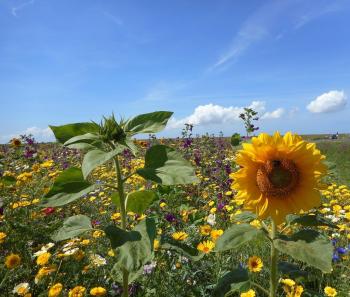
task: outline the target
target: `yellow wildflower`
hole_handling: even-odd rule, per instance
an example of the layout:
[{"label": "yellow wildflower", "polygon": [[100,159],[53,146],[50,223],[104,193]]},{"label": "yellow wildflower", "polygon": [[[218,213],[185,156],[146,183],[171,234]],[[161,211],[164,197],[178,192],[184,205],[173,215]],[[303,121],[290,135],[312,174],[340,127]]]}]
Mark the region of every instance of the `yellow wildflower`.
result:
[{"label": "yellow wildflower", "polygon": [[13,254],[8,255],[5,260],[5,266],[9,269],[15,268],[16,267],[20,265],[21,261],[21,259],[19,255],[15,254],[11,253]]},{"label": "yellow wildflower", "polygon": [[106,295],[107,292],[105,288],[101,287],[94,287],[96,288],[92,288],[90,291],[90,294],[93,296],[102,296]]},{"label": "yellow wildflower", "polygon": [[260,272],[263,266],[263,263],[261,259],[257,256],[253,256],[248,259],[248,267],[249,271],[254,272]]},{"label": "yellow wildflower", "polygon": [[181,241],[185,240],[188,236],[188,234],[182,231],[178,231],[180,232],[176,232],[172,234],[172,238],[176,240]]},{"label": "yellow wildflower", "polygon": [[215,243],[213,241],[207,240],[208,241],[204,241],[198,244],[197,249],[202,252],[207,254],[208,253],[215,247]]},{"label": "yellow wildflower", "polygon": [[48,293],[48,297],[58,297],[60,295],[63,288],[63,285],[60,283],[56,283],[55,285],[51,286]]},{"label": "yellow wildflower", "polygon": [[326,286],[324,289],[324,293],[325,293],[327,297],[334,297],[338,294],[337,293],[336,289],[333,288],[329,286]]}]

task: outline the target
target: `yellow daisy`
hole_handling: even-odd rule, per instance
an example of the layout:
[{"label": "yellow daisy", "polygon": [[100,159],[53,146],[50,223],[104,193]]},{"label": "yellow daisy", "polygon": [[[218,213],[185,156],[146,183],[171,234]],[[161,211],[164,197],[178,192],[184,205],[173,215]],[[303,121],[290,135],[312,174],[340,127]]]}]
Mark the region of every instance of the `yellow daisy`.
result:
[{"label": "yellow daisy", "polygon": [[56,284],[52,286],[49,288],[48,297],[58,297],[60,295],[63,288],[63,285],[60,283],[56,283]]},{"label": "yellow daisy", "polygon": [[248,267],[249,271],[254,272],[260,272],[263,266],[263,263],[261,259],[257,256],[253,256],[248,259]]},{"label": "yellow daisy", "polygon": [[251,289],[246,292],[241,293],[240,296],[241,297],[255,297],[256,295],[254,290]]},{"label": "yellow daisy", "polygon": [[327,297],[334,297],[338,294],[337,293],[336,289],[333,288],[329,286],[327,286],[324,288],[324,292]]},{"label": "yellow daisy", "polygon": [[19,255],[15,254],[11,254],[7,256],[5,260],[5,266],[9,269],[15,268],[16,267],[20,265],[21,261],[21,257]]},{"label": "yellow daisy", "polygon": [[275,220],[277,224],[282,223],[287,214],[310,210],[320,204],[320,194],[318,190],[319,181],[320,177],[326,173],[326,166],[321,162],[325,158],[316,148],[315,144],[303,141],[301,137],[289,132],[282,137],[278,131],[273,136],[263,133],[258,136],[253,138],[251,143],[243,143],[243,150],[238,151],[236,161],[241,167],[237,172],[231,175],[234,179],[232,188],[238,191],[235,200],[242,203],[245,209],[255,212],[259,217],[263,219],[271,217]]},{"label": "yellow daisy", "polygon": [[180,232],[176,232],[172,234],[172,238],[178,241],[182,241],[186,239],[188,236],[188,234],[182,231],[178,231]]},{"label": "yellow daisy", "polygon": [[215,247],[215,243],[209,240],[205,241],[204,241],[198,244],[197,249],[202,252],[204,253],[208,253]]}]

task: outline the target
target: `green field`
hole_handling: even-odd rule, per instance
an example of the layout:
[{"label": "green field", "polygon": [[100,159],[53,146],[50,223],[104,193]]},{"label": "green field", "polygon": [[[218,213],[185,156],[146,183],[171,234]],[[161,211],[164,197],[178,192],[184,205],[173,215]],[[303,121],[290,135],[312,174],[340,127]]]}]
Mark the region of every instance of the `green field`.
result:
[{"label": "green field", "polygon": [[348,134],[347,137],[343,137],[337,140],[316,140],[317,146],[322,152],[322,153],[326,155],[326,160],[330,168],[331,174],[333,175],[335,182],[343,184],[350,185],[350,139]]}]

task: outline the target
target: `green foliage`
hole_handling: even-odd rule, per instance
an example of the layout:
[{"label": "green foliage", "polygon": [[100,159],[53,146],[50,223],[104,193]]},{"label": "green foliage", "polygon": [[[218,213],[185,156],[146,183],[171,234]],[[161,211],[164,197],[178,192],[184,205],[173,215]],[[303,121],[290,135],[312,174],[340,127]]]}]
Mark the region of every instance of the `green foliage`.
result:
[{"label": "green foliage", "polygon": [[164,129],[170,117],[172,116],[173,112],[163,111],[157,111],[155,112],[147,113],[136,116],[128,120],[125,124],[124,129],[130,136],[141,133],[154,133],[159,132]]},{"label": "green foliage", "polygon": [[93,133],[86,133],[86,134],[75,136],[67,140],[63,145],[69,147],[67,148],[86,150],[94,149],[98,148],[102,148],[102,140],[100,136],[100,135]]},{"label": "green foliage", "polygon": [[213,249],[217,252],[226,251],[226,250],[235,249],[248,242],[254,239],[259,235],[264,233],[262,231],[248,224],[238,224],[230,227],[224,231],[223,235],[218,238],[216,242],[215,249]]},{"label": "green foliage", "polygon": [[121,246],[125,243],[129,241],[131,242],[136,241],[140,241],[141,239],[141,234],[137,231],[127,231],[113,225],[108,225],[105,229],[106,236],[108,237],[111,243],[112,248],[117,248]]},{"label": "green foliage", "polygon": [[238,146],[240,144],[241,140],[241,135],[238,133],[234,133],[231,137],[230,142],[232,146]]},{"label": "green foliage", "polygon": [[149,190],[140,190],[138,191],[131,192],[127,195],[126,200],[126,209],[127,211],[131,211],[136,213],[141,214],[152,204],[152,202],[158,198],[157,194],[153,191]]},{"label": "green foliage", "polygon": [[156,234],[156,225],[154,219],[148,218],[140,222],[134,229],[135,232],[139,232],[141,239],[137,241],[129,241],[124,244],[118,249],[116,263],[113,268],[112,275],[116,281],[122,282],[122,271],[125,270],[129,272],[129,283],[135,280],[143,270],[143,266],[149,261],[153,259],[154,254],[153,249],[153,245]]},{"label": "green foliage", "polygon": [[332,228],[339,229],[339,227],[335,224],[331,222],[331,221],[320,216],[319,214],[313,215],[305,214],[307,215],[288,215],[287,218],[287,222],[290,224],[297,224],[308,227],[313,226],[327,226]]},{"label": "green foliage", "polygon": [[62,144],[73,137],[76,136],[88,133],[97,133],[99,129],[98,125],[94,123],[85,122],[83,123],[76,123],[59,126],[49,126],[53,132],[58,142],[62,143]]},{"label": "green foliage", "polygon": [[85,154],[84,159],[82,165],[82,170],[84,178],[86,179],[87,177],[96,167],[101,165],[112,159],[114,157],[121,153],[124,149],[124,147],[119,147],[111,151],[107,152],[97,149],[91,150]]},{"label": "green foliage", "polygon": [[233,219],[234,222],[238,222],[242,223],[242,222],[246,223],[250,223],[252,221],[257,218],[257,215],[252,212],[248,211],[244,211],[240,213],[235,215]]},{"label": "green foliage", "polygon": [[200,253],[197,249],[182,242],[175,240],[172,238],[168,236],[162,236],[160,244],[161,244],[161,248],[168,250],[173,250],[189,258],[194,261],[197,261],[203,258],[205,254],[204,253]]},{"label": "green foliage", "polygon": [[283,274],[287,275],[291,278],[296,280],[297,279],[301,278],[305,278],[309,275],[308,274],[306,271],[300,270],[298,266],[294,264],[287,262],[283,262],[283,261],[278,263],[278,270]]},{"label": "green foliage", "polygon": [[255,126],[252,121],[256,121],[260,118],[257,117],[258,112],[255,111],[251,108],[244,108],[244,112],[240,114],[239,118],[240,117],[243,120],[245,127],[247,135],[247,137],[252,133],[257,130],[260,128]]},{"label": "green foliage", "polygon": [[196,183],[199,181],[194,172],[194,170],[191,164],[181,156],[182,155],[172,148],[162,145],[155,145],[147,150],[145,157],[145,164],[144,168],[137,170],[137,173],[144,178],[164,185],[168,185],[185,184]]},{"label": "green foliage", "polygon": [[105,143],[111,143],[109,142],[120,143],[122,142],[126,139],[126,135],[124,130],[123,129],[123,120],[119,123],[118,123],[115,118],[113,114],[112,116],[108,117],[103,117],[103,121],[101,123],[99,127],[99,133],[101,137]]},{"label": "green foliage", "polygon": [[239,292],[246,291],[249,289],[250,285],[249,277],[248,272],[246,269],[241,268],[237,268],[227,273],[226,273],[219,279],[217,284],[213,292],[213,297],[224,297],[229,293],[238,291]]},{"label": "green foliage", "polygon": [[52,207],[61,206],[71,202],[94,190],[98,186],[93,185],[88,182],[84,180],[83,175],[81,169],[75,167],[71,167],[60,174],[56,179],[50,191],[46,194],[41,203],[41,206],[46,207]]},{"label": "green foliage", "polygon": [[114,204],[117,208],[120,208],[120,197],[118,192],[112,192],[111,195],[111,199]]},{"label": "green foliage", "polygon": [[84,215],[76,215],[71,217],[70,217],[64,221],[63,225],[60,229],[56,231],[52,238],[55,241],[60,241],[72,238],[82,234],[83,233],[92,229],[90,218]]},{"label": "green foliage", "polygon": [[289,237],[280,235],[280,237],[274,240],[274,244],[277,249],[283,253],[287,254],[294,258],[294,259],[302,261],[326,273],[330,273],[332,269],[332,262],[333,248],[331,243],[329,239],[323,235],[316,231],[311,229],[309,230],[302,230],[296,233]]},{"label": "green foliage", "polygon": [[0,183],[2,183],[7,186],[14,185],[16,182],[16,178],[15,178],[11,176],[4,176],[0,178]]}]

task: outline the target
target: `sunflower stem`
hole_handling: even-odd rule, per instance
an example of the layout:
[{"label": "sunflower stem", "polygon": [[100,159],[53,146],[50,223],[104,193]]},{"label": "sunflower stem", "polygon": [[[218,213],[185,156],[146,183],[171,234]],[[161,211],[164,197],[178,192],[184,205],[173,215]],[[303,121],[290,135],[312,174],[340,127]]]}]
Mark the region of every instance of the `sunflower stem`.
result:
[{"label": "sunflower stem", "polygon": [[[117,177],[117,187],[120,201],[121,221],[121,228],[126,231],[126,212],[125,199],[124,186],[124,182],[122,177],[120,165],[118,156],[114,157],[114,161]],[[128,297],[128,279],[129,273],[124,267],[122,271],[123,277],[123,297]]]},{"label": "sunflower stem", "polygon": [[277,269],[278,251],[275,246],[274,244],[274,240],[276,237],[277,231],[277,227],[273,219],[271,219],[271,230],[270,234],[271,242],[271,260],[270,267],[271,265],[270,274],[270,297],[276,297],[278,279],[277,278]]}]

